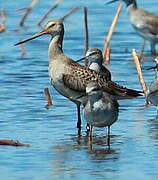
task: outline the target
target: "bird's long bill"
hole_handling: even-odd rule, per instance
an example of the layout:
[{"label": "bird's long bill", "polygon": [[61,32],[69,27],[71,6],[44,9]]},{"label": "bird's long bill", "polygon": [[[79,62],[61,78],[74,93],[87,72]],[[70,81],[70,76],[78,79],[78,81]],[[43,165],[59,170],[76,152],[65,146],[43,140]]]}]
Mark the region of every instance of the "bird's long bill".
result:
[{"label": "bird's long bill", "polygon": [[32,40],[41,36],[48,33],[47,32],[47,31],[44,30],[40,32],[27,39],[21,41],[15,44],[15,46],[19,45],[28,41]]},{"label": "bird's long bill", "polygon": [[95,52],[90,53],[89,55],[85,56],[82,58],[76,61],[77,62],[79,62],[86,59],[87,58],[97,53]]},{"label": "bird's long bill", "polygon": [[77,62],[79,62],[86,59],[88,56],[86,56],[76,61]]},{"label": "bird's long bill", "polygon": [[108,2],[105,4],[110,4],[118,1],[120,0],[112,0]]},{"label": "bird's long bill", "polygon": [[158,68],[158,63],[157,65],[149,68],[146,70],[150,70]]}]

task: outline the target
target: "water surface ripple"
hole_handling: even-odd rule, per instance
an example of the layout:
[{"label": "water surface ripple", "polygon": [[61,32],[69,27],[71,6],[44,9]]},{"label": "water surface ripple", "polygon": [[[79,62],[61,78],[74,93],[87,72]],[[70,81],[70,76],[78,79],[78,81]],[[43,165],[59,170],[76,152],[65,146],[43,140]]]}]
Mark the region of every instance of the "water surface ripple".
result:
[{"label": "water surface ripple", "polygon": [[[0,146],[0,163],[1,167],[0,172],[0,179],[12,180],[31,179],[36,180],[55,179],[74,180],[89,179],[93,180],[112,179],[122,180],[131,179],[156,180],[158,176],[158,122],[156,118],[156,107],[142,108],[145,103],[144,98],[139,98],[130,100],[120,101],[120,111],[118,120],[112,127],[111,148],[109,151],[106,145],[106,129],[100,129],[94,128],[94,132],[93,147],[90,147],[88,139],[85,132],[85,121],[83,120],[82,136],[77,138],[76,121],[76,106],[60,95],[51,87],[48,76],[48,59],[47,50],[50,37],[45,36],[28,43],[25,45],[27,52],[26,56],[21,57],[19,47],[12,46],[20,40],[28,37],[41,30],[41,27],[37,27],[36,23],[52,4],[52,1],[41,1],[29,16],[24,27],[22,28],[18,26],[22,14],[14,12],[17,8],[21,8],[27,6],[29,2],[5,0],[0,3],[0,8],[5,8],[7,15],[6,32],[0,34],[1,47],[0,50],[0,99],[1,103],[0,110],[0,126],[1,124],[0,138],[18,140],[21,142],[31,144],[31,148],[21,147]],[[139,49],[143,42],[141,38],[137,36],[128,21],[125,7],[122,12],[115,32],[111,43],[112,53],[110,67],[114,81],[134,89],[141,89],[133,62],[132,63],[131,52],[133,48]],[[102,49],[104,37],[108,30],[117,6],[116,4],[107,6],[104,1],[100,0],[94,1],[75,1],[69,0],[62,3],[48,18],[62,17],[68,11],[72,8],[78,6],[82,7],[86,5],[89,9],[89,14],[88,18],[89,22],[90,46]],[[79,10],[65,21],[65,29],[64,50],[67,55],[76,60],[82,56],[84,51],[84,40],[83,11]],[[153,64],[153,58],[148,55],[150,49],[147,44],[145,51],[146,57],[142,65],[143,70],[146,81],[149,85],[154,77],[154,72],[144,70]],[[154,0],[149,1],[145,0],[139,0],[139,6],[157,14],[157,8],[158,2]],[[46,102],[43,91],[47,86],[50,90],[54,105],[48,110],[44,108]]]}]

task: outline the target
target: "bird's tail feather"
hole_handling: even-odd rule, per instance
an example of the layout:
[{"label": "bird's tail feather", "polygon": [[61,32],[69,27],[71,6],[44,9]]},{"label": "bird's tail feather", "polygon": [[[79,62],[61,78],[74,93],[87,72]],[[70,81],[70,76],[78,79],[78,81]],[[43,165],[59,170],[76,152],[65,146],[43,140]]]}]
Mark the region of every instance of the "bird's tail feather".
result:
[{"label": "bird's tail feather", "polygon": [[128,99],[138,97],[138,96],[142,96],[143,91],[139,91],[131,89],[129,89],[125,87],[119,85],[111,81],[108,82],[108,86],[111,90],[112,89],[111,95],[112,93],[116,98],[116,99],[120,100],[118,99]]}]

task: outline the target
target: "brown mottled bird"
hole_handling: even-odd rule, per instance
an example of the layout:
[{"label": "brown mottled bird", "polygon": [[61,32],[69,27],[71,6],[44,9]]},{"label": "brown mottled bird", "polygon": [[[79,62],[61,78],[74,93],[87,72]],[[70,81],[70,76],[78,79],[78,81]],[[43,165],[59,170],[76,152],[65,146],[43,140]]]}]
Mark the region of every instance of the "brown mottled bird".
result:
[{"label": "brown mottled bird", "polygon": [[49,46],[48,55],[49,53],[49,75],[51,83],[56,90],[62,95],[66,97],[77,105],[78,115],[78,121],[77,126],[79,130],[79,135],[81,129],[80,106],[81,104],[85,104],[87,102],[86,87],[89,82],[94,81],[98,84],[98,86],[102,87],[103,91],[107,92],[114,96],[117,99],[123,99],[134,98],[141,95],[142,92],[130,89],[128,89],[117,84],[111,81],[108,81],[106,77],[105,76],[94,71],[77,63],[70,58],[64,54],[62,47],[64,32],[64,27],[63,22],[59,19],[54,19],[49,21],[48,22],[44,27],[44,30],[25,40],[21,41],[14,45],[20,45],[18,44],[24,43],[31,40],[43,35],[48,34],[51,36],[51,40]]}]

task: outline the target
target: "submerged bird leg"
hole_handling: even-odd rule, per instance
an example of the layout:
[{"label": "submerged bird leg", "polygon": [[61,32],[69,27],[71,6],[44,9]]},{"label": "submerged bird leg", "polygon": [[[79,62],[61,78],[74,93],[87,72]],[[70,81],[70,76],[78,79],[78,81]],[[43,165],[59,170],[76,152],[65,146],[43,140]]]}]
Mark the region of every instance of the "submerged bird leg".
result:
[{"label": "submerged bird leg", "polygon": [[110,126],[108,126],[108,130],[107,143],[107,144],[110,149]]},{"label": "submerged bird leg", "polygon": [[92,143],[92,134],[93,136],[92,131],[93,125],[90,125],[90,140]]},{"label": "submerged bird leg", "polygon": [[151,54],[153,55],[157,55],[156,51],[155,44],[154,42],[151,42]]},{"label": "submerged bird leg", "polygon": [[78,132],[79,137],[81,134],[81,119],[80,108],[80,104],[77,104],[77,108],[78,118],[77,124]]},{"label": "submerged bird leg", "polygon": [[90,126],[87,122],[86,128],[86,132],[88,136],[90,131]]}]

